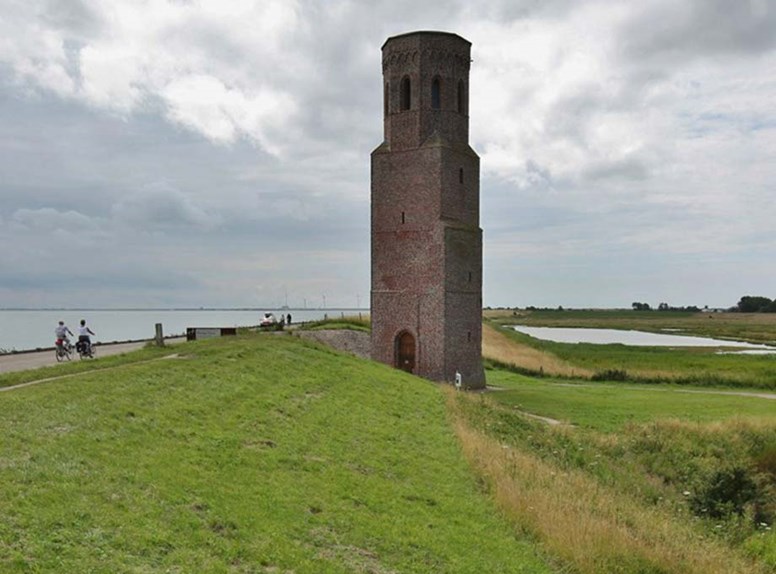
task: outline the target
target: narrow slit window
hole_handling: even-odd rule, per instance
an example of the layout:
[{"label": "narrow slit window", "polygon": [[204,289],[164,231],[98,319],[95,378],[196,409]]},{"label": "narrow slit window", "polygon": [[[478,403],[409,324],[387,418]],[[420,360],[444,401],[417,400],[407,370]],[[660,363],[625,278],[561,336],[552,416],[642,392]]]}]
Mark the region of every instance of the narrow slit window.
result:
[{"label": "narrow slit window", "polygon": [[411,83],[410,78],[405,76],[402,80],[401,85],[401,96],[400,107],[402,111],[410,110],[411,96]]},{"label": "narrow slit window", "polygon": [[439,78],[434,78],[432,82],[431,101],[432,109],[441,109],[441,83]]},{"label": "narrow slit window", "polygon": [[403,210],[401,213],[401,223],[404,224],[405,224],[405,213]]},{"label": "narrow slit window", "polygon": [[470,270],[468,273],[468,280],[471,284],[472,278],[472,273]]},{"label": "narrow slit window", "polygon": [[464,172],[463,168],[459,168],[459,183],[462,184],[464,183]]},{"label": "narrow slit window", "polygon": [[465,91],[464,84],[463,80],[459,80],[457,88],[457,111],[462,114],[465,113]]},{"label": "narrow slit window", "polygon": [[471,332],[470,330],[467,334],[467,338],[468,342],[471,342]]}]

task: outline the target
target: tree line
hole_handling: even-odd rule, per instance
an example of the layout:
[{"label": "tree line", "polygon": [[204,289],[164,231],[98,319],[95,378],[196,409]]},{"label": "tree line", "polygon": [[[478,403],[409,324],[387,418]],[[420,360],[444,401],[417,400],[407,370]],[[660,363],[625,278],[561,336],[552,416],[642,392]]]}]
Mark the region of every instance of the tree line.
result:
[{"label": "tree line", "polygon": [[776,300],[772,300],[767,297],[759,296],[742,296],[736,307],[731,310],[744,313],[776,313]]},{"label": "tree line", "polygon": [[[685,312],[701,312],[700,308],[696,306],[686,306],[678,307],[672,306],[665,302],[661,302],[656,309],[658,311]],[[633,302],[632,305],[633,310],[640,311],[649,311],[654,309],[647,303],[643,302]]]},{"label": "tree line", "polygon": [[[776,313],[776,299],[772,300],[768,297],[747,295],[742,297],[736,305],[727,310],[731,312],[750,313]],[[659,311],[673,311],[696,312],[703,310],[696,306],[676,307],[672,306],[667,303],[661,302],[656,309]],[[650,311],[654,309],[648,303],[641,302],[632,302],[632,309],[636,311]]]}]

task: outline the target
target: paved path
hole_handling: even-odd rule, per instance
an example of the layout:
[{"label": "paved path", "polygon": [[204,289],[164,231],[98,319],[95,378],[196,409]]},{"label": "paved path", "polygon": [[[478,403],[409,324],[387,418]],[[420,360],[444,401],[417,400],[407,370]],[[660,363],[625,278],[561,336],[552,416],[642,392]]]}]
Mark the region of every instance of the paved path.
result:
[{"label": "paved path", "polygon": [[[55,365],[57,364],[54,349],[49,350],[0,355],[0,373],[26,370]],[[146,345],[149,341],[138,341],[133,342],[110,344],[101,344],[95,346],[95,354],[96,358],[124,353],[140,349]],[[185,341],[185,338],[177,338],[164,341],[167,343],[175,343]],[[78,355],[74,352],[72,361],[79,361]]]}]

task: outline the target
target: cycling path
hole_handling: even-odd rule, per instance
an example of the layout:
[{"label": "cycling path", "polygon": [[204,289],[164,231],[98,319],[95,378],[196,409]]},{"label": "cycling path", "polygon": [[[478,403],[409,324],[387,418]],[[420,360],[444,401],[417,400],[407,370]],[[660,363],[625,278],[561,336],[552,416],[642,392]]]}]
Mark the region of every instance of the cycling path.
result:
[{"label": "cycling path", "polygon": [[[47,350],[15,353],[0,355],[0,373],[28,370],[57,364],[54,348]],[[129,352],[143,348],[150,341],[136,341],[127,343],[105,344],[95,345],[95,354],[97,358]],[[184,341],[185,338],[165,340],[169,343]],[[74,351],[72,360],[77,361],[79,360],[77,355]]]}]

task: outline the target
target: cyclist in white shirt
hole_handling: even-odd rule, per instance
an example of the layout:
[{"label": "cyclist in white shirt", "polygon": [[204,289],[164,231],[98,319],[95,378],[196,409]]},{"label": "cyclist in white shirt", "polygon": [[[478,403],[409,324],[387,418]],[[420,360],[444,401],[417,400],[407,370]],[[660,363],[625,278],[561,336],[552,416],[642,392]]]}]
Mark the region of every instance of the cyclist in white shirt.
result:
[{"label": "cyclist in white shirt", "polygon": [[78,344],[85,344],[87,349],[91,348],[90,335],[95,335],[95,333],[86,325],[86,321],[82,319],[80,322]]},{"label": "cyclist in white shirt", "polygon": [[75,336],[66,325],[63,321],[59,321],[58,325],[55,329],[55,334],[57,338],[57,344],[60,344],[60,342],[65,343],[69,342],[68,334],[71,336]]}]

